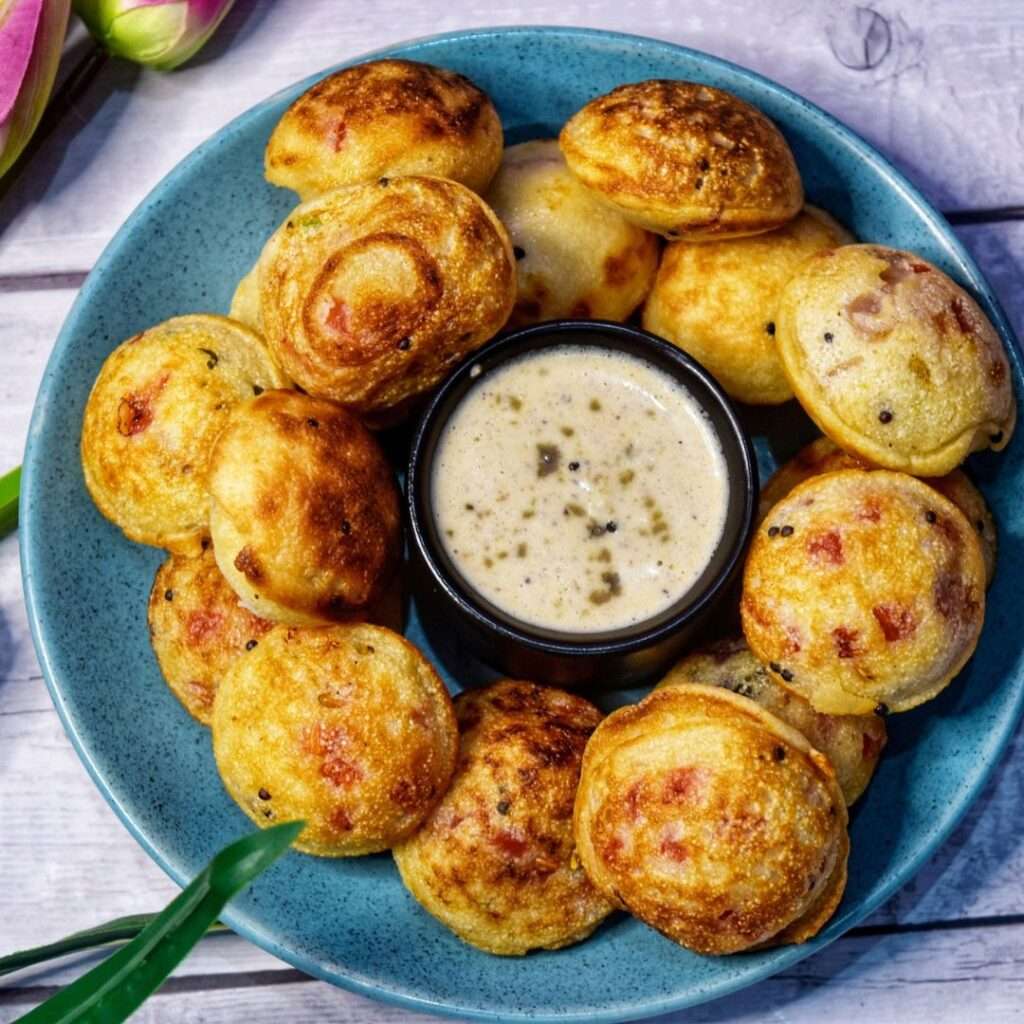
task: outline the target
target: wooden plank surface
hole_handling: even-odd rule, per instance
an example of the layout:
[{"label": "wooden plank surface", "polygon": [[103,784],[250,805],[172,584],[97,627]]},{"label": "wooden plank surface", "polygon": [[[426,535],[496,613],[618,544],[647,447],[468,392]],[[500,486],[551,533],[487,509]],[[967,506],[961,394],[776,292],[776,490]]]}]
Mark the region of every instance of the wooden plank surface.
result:
[{"label": "wooden plank surface", "polygon": [[209,49],[194,64],[169,76],[143,72],[125,63],[111,61],[0,209],[0,254],[0,275],[87,269],[133,207],[189,150],[255,101],[327,65],[411,37],[492,24],[575,24],[647,34],[712,52],[767,74],[836,114],[887,153],[941,206],[956,208],[994,207],[1024,201],[1024,84],[1019,54],[1024,41],[1024,12],[1018,0],[878,2],[873,10],[850,2],[808,3],[804,0],[705,0],[681,4],[673,0],[523,0],[485,4],[456,0],[439,7],[416,0],[377,0],[372,4],[340,4],[335,0],[255,0],[237,5]]},{"label": "wooden plank surface", "polygon": [[[984,209],[1024,202],[1024,79],[1020,72],[1024,11],[1017,0],[876,3],[874,15],[851,3],[806,3],[801,0],[651,0],[535,0],[487,5],[454,0],[441,11],[405,0],[343,6],[331,0],[240,0],[219,38],[194,66],[167,78],[111,64],[0,209],[0,469],[20,461],[31,403],[50,347],[85,271],[130,209],[189,149],[255,100],[320,67],[405,37],[493,23],[584,24],[653,35],[705,49],[762,71],[825,106],[882,148],[946,209]],[[861,929],[795,969],[733,997],[672,1020],[713,1021],[1010,1021],[1024,1018],[1024,841],[1018,823],[1024,792],[1024,737],[1018,736],[1000,769],[955,835],[920,873]],[[58,725],[31,648],[21,595],[15,539],[0,546],[0,952],[54,938],[107,917],[157,908],[172,896],[175,888],[124,830],[91,783]],[[145,1021],[414,1021],[422,1018],[305,979],[234,935],[206,939],[165,991],[136,1017]],[[961,236],[988,274],[1019,332],[1024,334],[1024,224],[1003,222],[961,229]],[[22,974],[0,988],[0,1022],[12,1020],[84,966],[79,961]]]}]

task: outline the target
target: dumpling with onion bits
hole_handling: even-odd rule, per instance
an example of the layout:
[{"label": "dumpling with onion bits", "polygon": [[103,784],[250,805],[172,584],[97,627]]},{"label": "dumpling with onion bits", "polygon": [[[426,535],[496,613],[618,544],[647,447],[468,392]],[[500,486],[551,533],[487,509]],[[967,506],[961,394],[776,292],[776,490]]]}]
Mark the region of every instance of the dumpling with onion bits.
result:
[{"label": "dumpling with onion bits", "polygon": [[748,404],[771,405],[788,401],[794,396],[775,348],[776,315],[783,286],[806,259],[819,250],[853,241],[847,232],[825,212],[809,206],[781,228],[755,236],[702,242],[677,241],[666,246],[653,288],[644,307],[643,327],[673,343],[704,364],[731,397]]},{"label": "dumpling with onion bits", "polygon": [[219,773],[227,791],[249,817],[263,828],[281,821],[304,819],[307,824],[294,846],[303,852],[332,857],[363,855],[387,849],[410,834],[428,816],[447,787],[455,766],[459,738],[449,695],[434,669],[416,648],[400,636],[382,627],[362,624],[318,628],[278,627],[235,662],[220,684],[212,717],[213,749]]},{"label": "dumpling with onion bits", "polygon": [[875,245],[853,245],[823,251],[810,258],[784,288],[779,310],[776,339],[783,368],[800,403],[823,432],[844,449],[877,466],[924,476],[941,476],[953,470],[970,452],[985,448],[1001,449],[1009,442],[1017,413],[1007,357],[998,333],[969,294],[936,267],[912,253]]},{"label": "dumpling with onion bits", "polygon": [[533,949],[556,949],[585,939],[612,910],[610,903],[599,895],[573,856],[572,811],[584,748],[602,715],[584,698],[527,682],[504,680],[483,689],[465,691],[454,700],[460,731],[460,761],[450,788],[419,832],[392,851],[404,883],[424,908],[469,944],[498,955],[522,955]]},{"label": "dumpling with onion bits", "polygon": [[515,327],[550,319],[589,318],[625,321],[639,305],[650,289],[658,263],[658,239],[599,201],[569,172],[556,140],[537,140],[507,148],[500,169],[485,197],[509,232],[517,262],[517,298],[508,326]]},{"label": "dumpling with onion bits", "polygon": [[592,882],[605,897],[682,946],[702,954],[730,954],[760,946],[804,941],[816,934],[836,910],[845,887],[849,846],[846,805],[829,761],[802,734],[748,698],[717,687],[682,683],[656,690],[638,704],[618,709],[602,722],[587,745],[575,807],[574,826],[578,855]]},{"label": "dumpling with onion bits", "polygon": [[813,477],[798,486],[774,507],[756,531],[745,568],[741,606],[743,630],[752,651],[785,684],[807,698],[816,710],[832,714],[863,714],[872,711],[906,711],[936,696],[961,670],[974,651],[982,626],[985,604],[985,567],[977,532],[953,503],[919,479],[901,473],[850,469]]},{"label": "dumpling with onion bits", "polygon": [[[813,476],[845,469],[871,469],[863,461],[839,448],[830,439],[822,437],[809,444],[778,469],[762,488],[759,507],[759,521],[763,520],[775,505],[785,497],[794,487]],[[994,517],[981,493],[962,469],[956,469],[942,477],[929,477],[921,479],[957,506],[977,532],[985,564],[986,586],[990,585],[994,576],[998,546],[997,528]]]},{"label": "dumpling with onion bits", "polygon": [[622,85],[584,105],[564,126],[558,139],[571,171],[602,200],[640,226],[674,239],[705,240],[754,234],[777,228],[796,215],[803,205],[803,187],[793,155],[778,128],[759,110],[728,92],[699,83],[674,80],[653,80]]},{"label": "dumpling with onion bits", "polygon": [[220,681],[237,658],[247,650],[253,649],[274,624],[253,614],[243,606],[217,566],[212,549],[208,546],[200,555],[192,557],[173,555],[157,569],[149,600],[148,619],[151,642],[162,673],[171,690],[190,714],[204,724],[209,725],[216,691]]},{"label": "dumpling with onion bits", "polygon": [[304,201],[334,189],[387,176],[426,174],[453,179],[480,193],[486,188],[500,163],[503,140],[500,119],[489,97],[465,76],[426,63],[388,58],[356,65],[329,75],[310,88],[290,106],[273,131],[265,152],[265,174],[270,183],[295,190]]},{"label": "dumpling with onion bits", "polygon": [[375,438],[350,411],[332,402],[285,389],[267,392],[234,409],[214,447],[209,472],[210,530],[218,566],[245,606],[263,618],[294,624],[315,624],[342,621],[379,598],[389,583],[400,556],[400,519],[398,494],[391,467]]},{"label": "dumpling with onion bits", "polygon": [[213,444],[234,406],[262,391],[285,383],[258,336],[245,326],[221,316],[195,314],[173,318],[136,335],[119,345],[105,360],[88,398],[82,427],[81,454],[86,486],[101,513],[120,527],[130,540],[187,553],[197,553],[208,528],[208,502],[205,490],[207,468]]},{"label": "dumpling with onion bits", "polygon": [[339,401],[361,414],[396,416],[409,399],[435,386],[466,355],[491,338],[505,324],[515,299],[516,281],[511,243],[496,216],[477,195],[451,180],[406,176],[338,190],[298,207],[268,241],[259,260],[260,319],[267,345],[284,372],[307,392]]},{"label": "dumpling with onion bits", "polygon": [[658,687],[691,683],[719,686],[752,700],[803,734],[813,747],[828,756],[847,805],[854,804],[870,782],[887,741],[887,730],[883,719],[877,715],[826,715],[815,711],[806,699],[788,688],[754,657],[742,638],[728,638],[705,650],[692,653],[681,659],[659,683]]}]

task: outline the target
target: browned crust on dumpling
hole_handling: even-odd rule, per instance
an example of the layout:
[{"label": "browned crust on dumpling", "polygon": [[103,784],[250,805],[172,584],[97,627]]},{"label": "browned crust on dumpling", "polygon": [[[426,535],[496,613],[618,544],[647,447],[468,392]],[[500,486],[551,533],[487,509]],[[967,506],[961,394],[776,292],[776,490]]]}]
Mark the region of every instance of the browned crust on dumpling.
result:
[{"label": "browned crust on dumpling", "polygon": [[398,560],[400,540],[399,498],[392,471],[377,441],[351,412],[332,402],[291,391],[269,391],[236,409],[215,444],[209,475],[211,533],[219,566],[245,605],[263,617],[295,623],[337,622],[380,597]]},{"label": "browned crust on dumpling", "polygon": [[[841,450],[831,439],[823,437],[810,443],[777,470],[762,488],[757,521],[763,521],[774,505],[788,494],[796,485],[813,476],[844,469],[858,468],[869,469],[874,468],[857,457]],[[977,531],[985,563],[986,585],[990,585],[994,576],[998,546],[997,526],[993,515],[981,493],[962,469],[956,469],[942,477],[924,477],[923,481],[953,502]]]},{"label": "browned crust on dumpling", "polygon": [[905,711],[937,695],[961,669],[976,648],[985,610],[985,568],[977,533],[958,508],[926,483],[904,474],[852,469],[815,476],[794,488],[772,511],[756,532],[746,563],[741,604],[742,627],[752,652],[789,687],[806,697],[817,710],[835,714],[863,714],[881,705],[892,711]]},{"label": "browned crust on dumpling", "polygon": [[459,764],[449,790],[420,831],[393,851],[404,882],[423,907],[469,944],[499,955],[521,955],[533,949],[562,947],[585,939],[613,908],[598,894],[573,856],[572,813],[584,748],[602,715],[584,698],[533,683],[505,680],[483,689],[466,691],[456,698],[455,706],[461,732]]},{"label": "browned crust on dumpling", "polygon": [[308,823],[294,846],[302,851],[323,856],[352,856],[384,850],[408,836],[428,815],[446,789],[457,759],[458,735],[450,698],[437,674],[419,651],[402,637],[382,627],[362,624],[317,628],[277,627],[237,660],[222,681],[214,705],[212,724],[214,754],[225,788],[249,817],[263,828],[281,821],[303,819]]},{"label": "browned crust on dumpling", "polygon": [[209,528],[205,480],[212,445],[233,407],[262,389],[282,386],[285,382],[258,335],[245,326],[222,316],[194,314],[169,319],[124,341],[107,357],[94,383],[84,413],[81,440],[81,459],[86,486],[101,513],[120,527],[130,540],[196,555]]},{"label": "browned crust on dumpling", "polygon": [[[847,817],[844,801],[828,760],[798,732],[750,700],[720,688],[686,684],[658,689],[637,705],[622,708],[605,719],[587,746],[573,820],[579,856],[592,881],[607,897],[676,942],[700,953],[734,953],[770,941],[802,941],[824,922],[823,908],[834,906],[841,887]],[[802,919],[807,925],[787,935],[783,931]]]},{"label": "browned crust on dumpling", "polygon": [[218,568],[211,548],[207,547],[198,557],[173,555],[158,568],[149,599],[148,618],[150,637],[161,671],[171,690],[191,715],[205,725],[209,725],[216,691],[221,679],[233,663],[247,648],[251,650],[272,627],[274,623],[254,615],[240,604],[237,596]]},{"label": "browned crust on dumpling", "polygon": [[571,170],[586,186],[640,225],[673,238],[705,239],[754,234],[780,226],[799,212],[803,202],[802,184],[792,153],[776,126],[757,109],[730,93],[699,83],[671,80],[654,80],[623,85],[585,105],[563,127],[559,141]]},{"label": "browned crust on dumpling", "polygon": [[782,289],[801,263],[818,250],[853,240],[828,214],[809,206],[782,227],[756,236],[712,241],[677,241],[666,246],[653,288],[643,310],[643,327],[673,343],[701,362],[732,397],[750,404],[778,404],[792,399],[793,394],[776,351],[775,322]]},{"label": "browned crust on dumpling", "polygon": [[500,222],[480,198],[456,182],[426,177],[406,177],[338,190],[298,207],[267,243],[259,262],[260,320],[268,346],[288,376],[310,393],[335,399],[362,414],[384,414],[438,384],[461,358],[491,338],[506,322],[515,298],[515,271],[511,244]]},{"label": "browned crust on dumpling", "polygon": [[752,700],[800,732],[811,745],[829,758],[848,806],[856,801],[870,782],[887,741],[887,732],[883,718],[876,715],[829,715],[817,712],[805,698],[790,689],[755,658],[741,636],[720,641],[704,650],[691,653],[678,662],[660,682],[659,687],[689,683],[719,686]]},{"label": "browned crust on dumpling", "polygon": [[265,154],[265,174],[270,183],[296,190],[304,201],[333,189],[388,176],[427,174],[452,179],[482,193],[498,168],[502,149],[502,127],[495,108],[487,95],[463,75],[424,63],[389,59],[367,62],[331,74],[311,87],[291,105],[272,132]]},{"label": "browned crust on dumpling", "polygon": [[555,139],[530,141],[506,148],[501,166],[485,197],[509,232],[516,258],[517,296],[508,327],[518,327],[549,319],[590,318],[624,321],[636,310],[650,289],[658,266],[659,246],[657,238],[628,221],[623,215],[598,200],[569,172]]},{"label": "browned crust on dumpling", "polygon": [[878,245],[852,245],[823,251],[811,257],[785,287],[780,303],[776,337],[783,368],[798,400],[820,429],[840,447],[875,465],[920,476],[940,476],[953,470],[972,450],[1006,447],[1017,417],[1009,364],[999,335],[972,297],[940,270],[915,254]]}]

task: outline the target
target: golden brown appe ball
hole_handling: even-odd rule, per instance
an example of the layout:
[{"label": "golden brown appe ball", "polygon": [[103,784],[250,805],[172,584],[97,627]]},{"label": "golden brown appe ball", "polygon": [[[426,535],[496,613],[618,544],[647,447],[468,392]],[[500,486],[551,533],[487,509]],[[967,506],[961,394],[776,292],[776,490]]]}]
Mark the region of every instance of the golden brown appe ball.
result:
[{"label": "golden brown appe ball", "polygon": [[842,448],[875,465],[923,476],[939,476],[950,472],[973,450],[1005,447],[1014,429],[1016,410],[1007,357],[997,332],[971,297],[936,267],[911,253],[875,245],[851,245],[821,252],[810,258],[784,288],[778,316],[776,338],[783,367],[798,400],[820,429]]},{"label": "golden brown appe ball", "polygon": [[789,687],[808,699],[816,710],[832,714],[865,714],[875,709],[905,711],[937,695],[961,669],[975,649],[985,613],[985,568],[977,533],[954,504],[920,480],[900,473],[851,469],[815,476],[796,487],[773,508],[756,532],[745,566],[741,612],[744,633],[754,655]]},{"label": "golden brown appe ball", "polygon": [[414,646],[389,630],[368,623],[317,628],[277,627],[235,662],[222,681],[214,705],[212,727],[214,753],[223,784],[244,812],[260,826],[302,818],[308,823],[294,846],[302,851],[323,856],[353,856],[385,850],[411,833],[428,815],[445,790],[454,769],[458,746],[457,729],[448,692],[432,667]]},{"label": "golden brown appe ball", "polygon": [[405,176],[336,191],[298,207],[268,241],[259,262],[260,320],[269,349],[285,373],[309,393],[331,398],[364,415],[392,416],[411,398],[437,385],[461,358],[491,338],[506,322],[515,298],[516,282],[513,253],[505,229],[480,197],[452,180]]},{"label": "golden brown appe ball", "polygon": [[851,805],[865,790],[873,775],[887,740],[885,722],[876,714],[840,716],[826,715],[815,711],[807,700],[776,679],[753,655],[742,638],[728,638],[705,650],[692,653],[681,659],[659,683],[658,687],[693,683],[722,687],[752,700],[800,732],[812,746],[828,756],[847,805]]},{"label": "golden brown appe ball", "polygon": [[233,407],[259,390],[281,386],[285,381],[271,360],[260,338],[245,326],[220,316],[198,314],[173,318],[124,341],[106,359],[93,386],[85,410],[81,440],[82,463],[86,486],[101,513],[121,528],[130,540],[187,553],[197,553],[209,526],[205,478],[212,445]]},{"label": "golden brown appe ball", "polygon": [[217,564],[245,606],[263,618],[295,624],[313,624],[344,620],[381,596],[400,557],[399,497],[392,470],[375,438],[352,413],[335,403],[292,391],[269,391],[235,409],[214,445],[208,478],[211,533]]},{"label": "golden brown appe ball", "polygon": [[600,198],[640,226],[675,239],[704,240],[755,234],[779,227],[798,213],[803,203],[802,183],[792,153],[777,127],[757,109],[730,93],[699,83],[671,80],[654,80],[623,85],[583,106],[564,126],[558,139],[571,171]]},{"label": "golden brown appe ball", "polygon": [[584,698],[530,683],[505,680],[483,689],[466,691],[456,698],[455,707],[460,729],[460,758],[450,788],[420,831],[392,851],[404,883],[423,907],[469,944],[498,955],[521,955],[535,948],[556,949],[585,939],[613,908],[598,894],[573,856],[572,811],[584,747],[602,715]]},{"label": "golden brown appe ball", "polygon": [[[210,542],[205,540],[206,546],[198,557],[172,554],[157,570],[149,599],[148,618],[150,638],[163,677],[188,712],[201,723],[209,725],[217,687],[230,666],[245,650],[250,650],[275,624],[253,614],[241,604],[237,595],[218,568]],[[351,612],[347,621],[366,621],[398,631],[403,629],[403,599],[399,577],[396,573],[383,596],[371,606]]]},{"label": "golden brown appe ball", "polygon": [[517,327],[545,320],[580,317],[625,321],[637,307],[650,289],[658,263],[657,237],[633,225],[623,216],[597,200],[570,173],[555,140],[537,140],[506,148],[501,167],[485,197],[509,232],[517,260],[517,298],[508,326]]},{"label": "golden brown appe ball", "polygon": [[[870,465],[837,447],[830,439],[822,437],[809,444],[776,471],[763,487],[760,498],[758,518],[761,522],[769,513],[772,507],[789,493],[796,485],[813,476],[844,469],[872,469]],[[945,476],[922,478],[924,482],[941,493],[958,507],[977,532],[985,563],[986,585],[990,585],[994,575],[998,545],[997,528],[993,515],[981,493],[962,469],[956,469]]]},{"label": "golden brown appe ball", "polygon": [[503,140],[501,123],[490,98],[467,78],[457,73],[419,62],[389,59],[364,63],[331,74],[309,89],[291,105],[272,132],[265,154],[265,174],[270,183],[295,190],[304,201],[333,189],[389,176],[424,174],[453,179],[480,193],[486,188],[500,163]]},{"label": "golden brown appe ball", "polygon": [[780,228],[751,237],[699,242],[679,241],[666,246],[653,288],[644,307],[643,327],[672,342],[702,363],[734,399],[751,404],[779,404],[794,397],[778,356],[774,334],[779,299],[784,286],[803,261],[819,250],[853,241],[850,235],[826,213],[810,206]]},{"label": "golden brown appe ball", "polygon": [[843,894],[848,846],[846,805],[827,757],[812,748],[800,733],[747,698],[717,687],[683,684],[657,689],[641,702],[615,711],[597,728],[586,749],[575,808],[574,826],[578,855],[595,886],[609,899],[684,947],[705,954],[732,953],[769,943],[802,941],[814,934],[833,912]]},{"label": "golden brown appe ball", "polygon": [[191,715],[203,724],[209,725],[215,694],[220,681],[231,665],[247,648],[251,649],[275,624],[253,614],[242,606],[217,566],[212,550],[209,546],[198,556],[171,555],[157,570],[149,599],[148,618],[150,638],[162,673],[171,690]]}]

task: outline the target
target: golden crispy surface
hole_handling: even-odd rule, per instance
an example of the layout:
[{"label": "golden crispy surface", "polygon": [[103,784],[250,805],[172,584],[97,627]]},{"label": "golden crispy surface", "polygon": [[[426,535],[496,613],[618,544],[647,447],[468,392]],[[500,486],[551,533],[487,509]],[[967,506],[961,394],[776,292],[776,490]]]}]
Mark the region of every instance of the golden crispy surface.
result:
[{"label": "golden crispy surface", "polygon": [[[838,470],[854,468],[868,469],[873,468],[856,457],[843,451],[827,438],[822,437],[809,444],[774,474],[762,488],[759,507],[759,521],[763,521],[774,505],[788,494],[796,485],[813,476]],[[990,585],[994,575],[998,545],[997,528],[992,513],[980,492],[963,470],[957,469],[943,477],[923,477],[924,482],[937,490],[957,506],[977,532],[985,564],[986,586]]]},{"label": "golden crispy surface", "polygon": [[212,550],[209,546],[195,557],[172,555],[157,570],[149,600],[148,619],[151,642],[165,680],[189,713],[204,724],[209,725],[216,690],[226,671],[248,645],[254,647],[274,623],[258,617],[244,608],[216,565]]},{"label": "golden crispy surface", "polygon": [[1012,433],[1016,415],[1006,354],[994,328],[971,297],[941,271],[913,254],[875,245],[856,245],[820,252],[805,263],[783,291],[777,325],[778,352],[795,395],[821,430],[841,447],[878,466],[930,477],[949,473],[973,450],[1004,447]]},{"label": "golden crispy surface", "polygon": [[[575,809],[574,825],[578,854],[592,881],[603,894],[679,944],[707,955],[737,952],[772,940],[803,941],[823,922],[822,906],[835,905],[845,867],[847,814],[842,795],[826,757],[812,748],[801,734],[747,698],[716,687],[682,684],[657,689],[639,704],[616,710],[598,728],[587,747]],[[796,934],[779,936],[798,919],[806,925]]]},{"label": "golden crispy surface", "polygon": [[731,94],[702,84],[667,79],[623,85],[587,104],[566,123],[558,140],[571,170],[590,190],[641,226],[677,239],[700,240],[754,234],[776,228],[797,214],[803,204],[803,190],[796,164],[785,140],[772,122],[755,108]]},{"label": "golden crispy surface", "polygon": [[351,413],[335,403],[290,391],[269,391],[234,410],[215,445],[209,470],[210,528],[218,565],[247,608],[268,619],[301,624],[338,621],[381,596],[400,555],[400,524],[397,489],[390,466],[375,439]]},{"label": "golden crispy surface", "polygon": [[517,256],[517,299],[508,326],[515,327],[545,320],[576,317],[625,321],[648,293],[658,264],[658,240],[594,198],[569,171],[555,139],[522,143],[505,150],[501,167],[485,197],[508,230]]},{"label": "golden crispy surface", "polygon": [[483,689],[464,692],[454,701],[460,729],[460,757],[450,789],[419,832],[392,851],[405,884],[422,905],[463,940],[490,953],[518,956],[537,948],[558,948],[585,939],[612,908],[594,889],[580,866],[573,863],[572,811],[584,747],[602,715],[584,698],[530,683],[505,680]]},{"label": "golden crispy surface", "polygon": [[837,714],[867,713],[880,704],[894,711],[905,711],[937,695],[961,669],[975,649],[984,616],[984,562],[976,532],[957,507],[924,482],[903,474],[852,469],[816,476],[799,485],[775,506],[756,532],[746,564],[741,605],[743,628],[752,652],[790,687],[807,698],[818,711]]},{"label": "golden crispy surface", "polygon": [[365,624],[318,628],[276,627],[232,665],[217,691],[212,722],[214,755],[225,787],[246,814],[261,826],[302,817],[308,824],[295,845],[299,850],[323,856],[352,856],[384,850],[414,831],[442,797],[454,769],[459,742],[450,699],[438,675],[415,647],[390,630]]},{"label": "golden crispy surface", "polygon": [[751,404],[779,404],[794,397],[776,351],[774,334],[779,298],[785,284],[804,260],[820,249],[853,241],[849,234],[824,212],[807,206],[802,213],[780,228],[756,236],[707,242],[673,242],[666,247],[652,291],[644,307],[643,326],[680,347],[706,366],[732,397]]},{"label": "golden crispy surface", "polygon": [[828,756],[847,805],[851,804],[866,790],[887,740],[887,731],[883,720],[875,714],[840,716],[817,713],[805,698],[790,690],[753,656],[743,638],[729,638],[706,650],[689,654],[676,664],[658,685],[663,686],[693,683],[722,687],[752,700],[800,732],[812,746]]},{"label": "golden crispy surface", "polygon": [[332,74],[316,84],[293,103],[274,129],[265,152],[265,174],[270,183],[295,190],[304,201],[339,187],[371,181],[383,175],[428,174],[453,179],[480,193],[486,188],[501,161],[502,128],[496,111],[488,96],[462,75],[426,64],[403,60],[370,61]]},{"label": "golden crispy surface", "polygon": [[229,313],[231,318],[248,326],[262,335],[262,326],[260,320],[258,275],[256,265],[239,281],[232,298]]},{"label": "golden crispy surface", "polygon": [[104,362],[87,402],[82,429],[81,454],[86,485],[99,510],[133,541],[195,554],[207,529],[206,471],[212,445],[234,405],[253,396],[255,389],[281,386],[284,382],[257,335],[243,325],[219,316],[198,314],[174,318],[145,331],[119,345]]},{"label": "golden crispy surface", "polygon": [[362,413],[381,413],[436,385],[461,358],[491,338],[505,324],[516,295],[514,260],[506,232],[484,201],[459,184],[435,178],[407,176],[336,191],[298,207],[268,241],[259,263],[261,321],[268,346],[286,373],[309,393],[330,397]]}]

